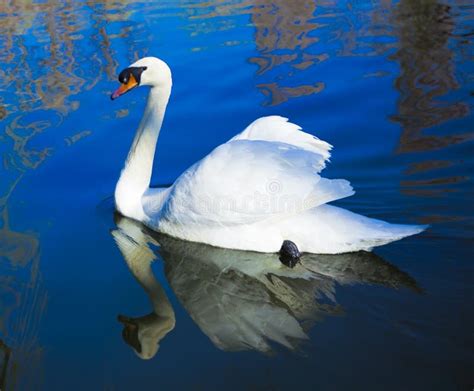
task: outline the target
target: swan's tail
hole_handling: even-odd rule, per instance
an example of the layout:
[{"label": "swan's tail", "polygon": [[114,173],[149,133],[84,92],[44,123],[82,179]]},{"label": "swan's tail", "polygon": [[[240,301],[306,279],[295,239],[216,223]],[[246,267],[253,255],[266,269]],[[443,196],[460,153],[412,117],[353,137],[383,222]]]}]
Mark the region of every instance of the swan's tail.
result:
[{"label": "swan's tail", "polygon": [[322,205],[298,216],[293,219],[285,234],[285,238],[295,241],[302,252],[334,254],[364,250],[369,252],[375,247],[387,244],[424,231],[429,226],[423,225],[412,225],[392,224],[381,220],[370,218],[330,205]]},{"label": "swan's tail", "polygon": [[375,247],[383,245],[423,232],[429,225],[415,225],[393,224],[378,220],[370,219],[375,226],[367,227],[372,232],[365,238],[360,238],[360,244],[367,247],[361,249],[368,251],[372,250]]}]

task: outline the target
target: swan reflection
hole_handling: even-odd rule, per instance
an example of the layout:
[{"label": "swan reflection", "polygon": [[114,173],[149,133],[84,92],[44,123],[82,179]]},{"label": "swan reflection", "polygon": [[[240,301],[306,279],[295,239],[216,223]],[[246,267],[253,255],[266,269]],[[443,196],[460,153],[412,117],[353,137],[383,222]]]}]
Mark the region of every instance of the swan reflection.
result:
[{"label": "swan reflection", "polygon": [[[336,303],[335,292],[337,284],[343,285],[361,283],[376,284],[394,288],[405,287],[415,291],[420,290],[411,277],[373,253],[360,252],[337,255],[303,255],[301,262],[291,269],[279,263],[278,254],[264,254],[217,248],[197,243],[186,242],[152,232],[140,224],[124,217],[117,217],[117,227],[112,234],[131,272],[149,296],[153,309],[152,313],[141,317],[132,318],[120,315],[119,320],[124,324],[123,337],[141,358],[151,358],[156,354],[161,340],[174,328],[175,318],[173,309],[162,287],[153,275],[151,264],[158,255],[164,262],[165,275],[177,298],[204,334],[206,334],[215,346],[225,351],[256,350],[262,352],[271,352],[273,344],[280,344],[291,350],[295,349],[308,337],[307,333],[314,324],[328,315],[342,313],[342,308]],[[152,248],[157,247],[156,255]]]},{"label": "swan reflection", "polygon": [[171,305],[162,287],[154,276],[150,266],[156,257],[147,243],[153,243],[153,239],[142,231],[142,227],[131,220],[123,218],[118,221],[118,229],[111,232],[131,272],[150,298],[153,310],[150,314],[134,318],[122,315],[118,315],[118,319],[124,326],[122,337],[134,350],[141,359],[150,359],[156,354],[159,348],[159,342],[175,327],[175,316]]}]

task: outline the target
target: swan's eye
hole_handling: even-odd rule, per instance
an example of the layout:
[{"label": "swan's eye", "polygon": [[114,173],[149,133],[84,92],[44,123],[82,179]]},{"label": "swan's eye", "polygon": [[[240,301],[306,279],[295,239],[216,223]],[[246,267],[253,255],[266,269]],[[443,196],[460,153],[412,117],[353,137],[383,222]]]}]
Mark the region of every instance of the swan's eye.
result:
[{"label": "swan's eye", "polygon": [[119,75],[118,79],[120,83],[124,84],[128,83],[130,74],[131,72],[130,68],[125,68],[127,69],[122,70]]},{"label": "swan's eye", "polygon": [[128,83],[131,77],[133,77],[138,83],[139,85],[141,77],[141,76],[143,72],[148,68],[146,67],[130,67],[121,71],[118,78],[121,83],[124,84]]}]

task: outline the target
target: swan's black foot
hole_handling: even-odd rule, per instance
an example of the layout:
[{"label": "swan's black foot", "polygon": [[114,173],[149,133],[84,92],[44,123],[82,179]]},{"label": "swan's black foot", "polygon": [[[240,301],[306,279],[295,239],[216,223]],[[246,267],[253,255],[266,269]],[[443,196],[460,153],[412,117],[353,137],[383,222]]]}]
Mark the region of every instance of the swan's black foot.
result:
[{"label": "swan's black foot", "polygon": [[298,248],[295,243],[289,240],[284,240],[281,248],[279,252],[280,257],[279,258],[282,263],[288,267],[293,268],[300,260],[301,255]]}]

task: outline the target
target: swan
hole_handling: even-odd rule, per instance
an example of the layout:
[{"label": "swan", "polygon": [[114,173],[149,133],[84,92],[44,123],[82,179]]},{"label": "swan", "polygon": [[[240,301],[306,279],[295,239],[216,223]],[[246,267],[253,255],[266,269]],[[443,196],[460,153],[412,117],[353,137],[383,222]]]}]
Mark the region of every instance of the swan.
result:
[{"label": "swan", "polygon": [[392,224],[360,215],[327,203],[355,194],[348,180],[322,178],[320,174],[330,157],[331,145],[305,132],[298,126],[279,116],[262,117],[253,122],[242,132],[216,148],[208,155],[183,172],[169,188],[149,188],[157,140],[161,129],[172,86],[171,70],[165,62],[155,57],[144,57],[121,71],[119,75],[120,87],[110,96],[113,100],[139,86],[150,86],[146,107],[115,189],[115,204],[118,212],[145,225],[153,230],[184,240],[204,243],[218,247],[269,253],[278,252],[285,240],[295,243],[301,252],[325,254],[335,254],[362,250],[369,251],[373,248],[423,231],[426,226]]}]

